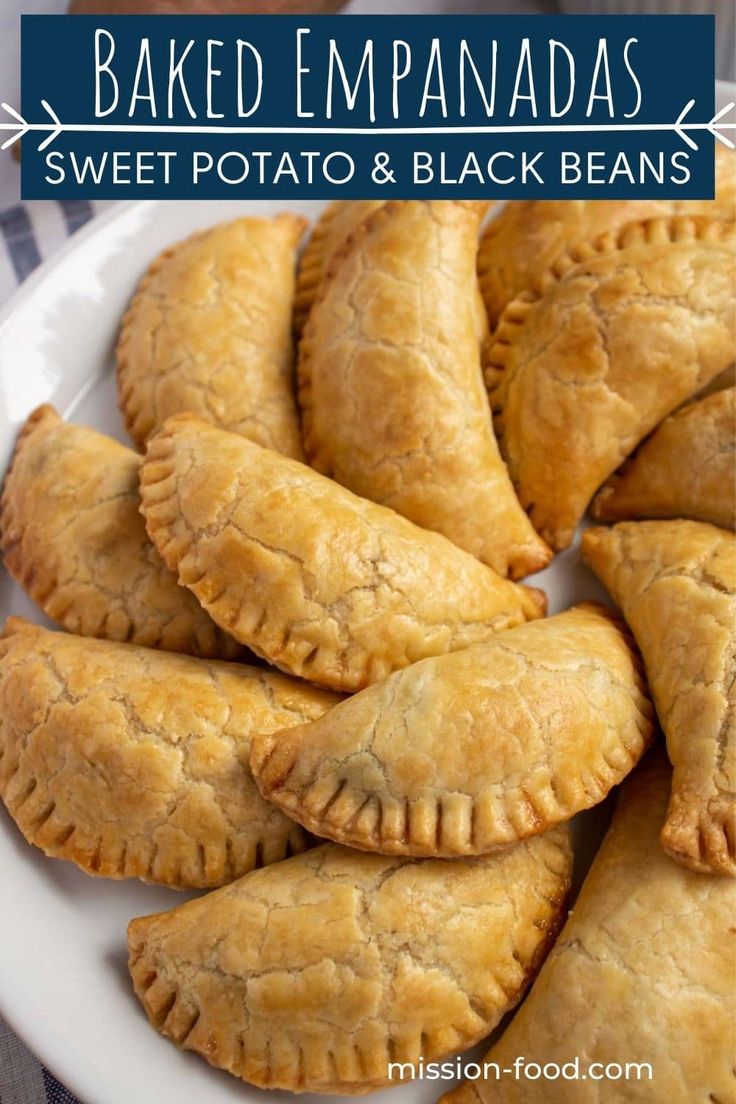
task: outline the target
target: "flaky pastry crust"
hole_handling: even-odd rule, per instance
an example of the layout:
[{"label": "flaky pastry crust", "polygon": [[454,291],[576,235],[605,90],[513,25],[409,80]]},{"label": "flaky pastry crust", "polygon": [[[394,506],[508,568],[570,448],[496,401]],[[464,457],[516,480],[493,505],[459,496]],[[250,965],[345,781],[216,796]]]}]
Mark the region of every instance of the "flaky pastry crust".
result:
[{"label": "flaky pastry crust", "polygon": [[641,757],[651,737],[653,709],[645,694],[639,659],[620,623],[601,606],[586,603],[559,615],[501,633],[492,640],[448,655],[423,660],[346,700],[319,720],[281,732],[253,735],[250,764],[263,796],[320,836],[366,850],[415,856],[480,854],[542,832],[601,801]]},{"label": "flaky pastry crust", "polygon": [[136,991],[153,1026],[176,1043],[257,1086],[301,1091],[360,1093],[388,1084],[388,1062],[438,1058],[480,1040],[518,1000],[538,967],[557,928],[570,879],[570,850],[564,828],[490,856],[460,861],[429,860],[422,862],[363,854],[329,843],[169,912],[134,920],[128,928],[131,973]]},{"label": "flaky pastry crust", "polygon": [[7,570],[49,617],[70,632],[209,657],[234,658],[246,651],[231,637],[218,628],[193,597],[178,585],[149,540],[139,510],[139,456],[116,441],[86,427],[62,422],[54,409],[46,404],[32,413],[21,430],[4,485],[0,507],[0,541]]},{"label": "flaky pastry crust", "polygon": [[502,574],[520,578],[544,567],[552,556],[520,507],[496,444],[482,376],[477,310],[475,264],[479,215],[479,204],[445,201],[391,201],[370,214],[333,257],[305,329],[299,352],[298,370],[305,450],[314,467],[362,496],[386,505],[423,527],[438,531]]},{"label": "flaky pastry crust", "polygon": [[260,796],[248,766],[251,733],[316,719],[339,700],[335,695],[258,668],[172,655],[132,645],[93,640],[44,629],[11,617],[0,640],[0,796],[26,839],[53,857],[71,860],[88,873],[113,878],[135,877],[175,887],[213,888],[306,848],[306,834]]},{"label": "flaky pastry crust", "polygon": [[151,443],[141,471],[142,510],[151,537],[167,565],[196,596],[215,621],[280,668],[335,689],[356,690],[427,655],[444,653],[490,637],[497,631],[544,614],[545,602],[542,592],[510,583],[438,534],[423,531],[390,510],[360,498],[305,466],[185,414],[170,419]]},{"label": "flaky pastry crust", "polygon": [[247,217],[213,227],[167,249],[152,264],[140,283],[123,320],[117,348],[117,375],[120,406],[127,430],[140,449],[171,414],[189,410],[212,422],[293,457],[301,458],[300,430],[293,390],[294,350],[292,332],[292,310],[296,248],[307,222],[300,217],[284,212],[271,219]]},{"label": "flaky pastry crust", "polygon": [[700,872],[736,875],[736,536],[703,522],[679,521],[622,522],[609,529],[592,527],[583,534],[583,556],[618,603],[639,644],[673,768],[672,792],[662,835],[663,848],[678,861]]},{"label": "flaky pastry crust", "polygon": [[725,369],[733,361],[736,272],[736,223],[677,217],[629,224],[617,234],[609,234],[558,259],[539,292],[524,294],[507,307],[492,340],[486,376],[501,446],[520,499],[541,536],[557,550],[567,546],[594,492],[665,416]]},{"label": "flaky pastry crust", "polygon": [[521,293],[535,288],[540,277],[560,255],[578,242],[590,241],[607,232],[617,233],[627,222],[677,215],[694,215],[732,220],[736,217],[736,157],[732,151],[719,146],[716,151],[716,200],[593,200],[513,201],[506,204],[498,216],[489,224],[481,238],[478,257],[478,271],[481,290],[491,324],[496,325],[505,307]]},{"label": "flaky pastry crust", "polygon": [[598,492],[590,510],[596,519],[606,521],[634,518],[686,518],[708,522],[723,528],[736,529],[736,389],[731,386],[685,406],[665,420]]},{"label": "flaky pastry crust", "polygon": [[[467,1083],[442,1097],[442,1104],[684,1104],[725,1104],[734,1099],[733,1036],[734,1002],[733,969],[734,956],[732,887],[717,878],[701,877],[673,863],[658,847],[659,826],[667,803],[670,776],[663,759],[648,756],[623,786],[611,827],[589,873],[574,908],[520,1012],[482,1061],[497,1064],[501,1071],[512,1068],[518,1055],[530,1063],[563,1065],[576,1059],[585,1078],[536,1079],[505,1074]],[[628,1076],[616,1076],[615,1065],[633,1064]],[[636,1063],[645,1064],[637,1076]]]},{"label": "flaky pastry crust", "polygon": [[361,200],[347,201],[337,200],[328,203],[316,221],[298,264],[294,305],[294,325],[297,336],[301,334],[321,285],[325,272],[332,257],[369,214],[383,206],[383,200]]},{"label": "flaky pastry crust", "polygon": [[[332,258],[369,215],[383,205],[383,200],[336,200],[326,205],[316,222],[298,265],[294,311],[294,322],[297,335],[301,334]],[[485,307],[478,287],[476,301],[478,333],[481,341],[487,336],[488,324]],[[466,201],[475,206],[480,221],[493,205],[493,201]]]}]

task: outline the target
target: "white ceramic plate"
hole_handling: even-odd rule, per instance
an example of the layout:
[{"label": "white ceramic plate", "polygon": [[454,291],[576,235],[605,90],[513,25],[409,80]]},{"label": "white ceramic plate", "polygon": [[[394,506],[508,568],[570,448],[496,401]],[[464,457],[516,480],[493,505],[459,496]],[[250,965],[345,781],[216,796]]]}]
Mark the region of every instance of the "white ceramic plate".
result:
[{"label": "white ceramic plate", "polygon": [[[2,907],[0,911],[0,1012],[54,1074],[87,1104],[219,1104],[294,1100],[287,1094],[261,1092],[209,1067],[195,1055],[181,1053],[150,1029],[130,985],[126,964],[125,930],[131,917],[173,907],[187,896],[134,882],[111,882],[86,876],[69,863],[50,860],[24,842],[3,808],[0,812],[0,871],[2,875]],[[0,318],[0,470],[5,470],[19,426],[35,405],[51,401],[65,416],[126,440],[117,408],[111,355],[120,316],[143,269],[165,246],[201,227],[246,213],[273,214],[285,205],[274,202],[145,202],[120,205],[85,229],[23,287]],[[549,593],[551,614],[585,598],[605,599],[597,583],[581,565],[577,545],[556,558],[552,567],[533,579]],[[606,807],[576,819],[578,877],[586,869],[606,822]],[[369,1099],[385,1104],[431,1104],[450,1083],[423,1082],[376,1094]],[[42,616],[3,571],[0,575],[0,620],[12,612],[42,621]],[[313,218],[323,205],[314,201],[287,205]],[[735,97],[727,85],[718,91],[721,104]],[[304,1096],[305,1104],[324,1098]]]}]

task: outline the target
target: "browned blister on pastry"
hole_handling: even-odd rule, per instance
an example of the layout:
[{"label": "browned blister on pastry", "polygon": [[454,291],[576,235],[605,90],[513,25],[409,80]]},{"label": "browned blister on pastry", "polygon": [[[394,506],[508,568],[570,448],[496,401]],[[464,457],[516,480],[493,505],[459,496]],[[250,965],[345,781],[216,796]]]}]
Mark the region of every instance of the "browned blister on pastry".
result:
[{"label": "browned blister on pastry", "polygon": [[505,205],[498,217],[490,222],[481,239],[478,257],[478,271],[481,290],[491,324],[496,325],[505,307],[521,293],[535,288],[540,278],[561,254],[578,242],[593,240],[604,232],[616,232],[630,221],[677,215],[697,215],[728,220],[736,219],[736,157],[732,151],[719,146],[716,150],[716,200],[556,200],[511,201]]},{"label": "browned blister on pastry", "polygon": [[52,406],[41,406],[28,419],[21,431],[2,492],[0,534],[5,566],[47,616],[71,632],[210,657],[233,658],[246,650],[218,628],[192,595],[178,585],[149,540],[139,510],[139,456],[116,441],[86,427],[62,422]]},{"label": "browned blister on pastry", "polygon": [[566,548],[595,491],[664,417],[726,368],[734,358],[734,289],[736,285],[736,223],[683,218],[633,223],[559,258],[539,293],[524,294],[507,307],[492,340],[486,376],[502,449],[521,500],[539,533],[556,549]]},{"label": "browned blister on pastry", "polygon": [[448,655],[426,659],[353,696],[316,722],[252,738],[251,767],[263,795],[316,834],[351,846],[391,854],[451,856],[483,853],[543,831],[600,802],[637,762],[650,740],[653,710],[645,694],[639,660],[619,622],[600,606],[584,604],[554,617],[509,630],[490,641]]},{"label": "browned blister on pastry", "polygon": [[157,652],[133,645],[94,640],[47,630],[11,617],[0,640],[0,796],[26,839],[50,856],[71,860],[88,873],[112,878],[135,877],[176,887],[215,887],[305,848],[308,841],[301,829],[260,796],[248,765],[251,733],[315,720],[339,700],[335,695],[262,669]]},{"label": "browned blister on pastry", "polygon": [[133,920],[127,931],[134,987],[153,1026],[180,1046],[199,1053],[211,1063],[261,1087],[328,1093],[361,1093],[391,1082],[389,1063],[438,1059],[479,1040],[517,1003],[555,936],[569,884],[571,859],[566,829],[561,828],[492,856],[458,861],[387,858],[328,844],[264,870],[170,912]]},{"label": "browned blister on pastry", "polygon": [[396,201],[385,204],[366,219],[330,263],[330,271],[310,315],[299,351],[299,396],[303,414],[305,450],[313,465],[356,493],[394,509],[422,527],[438,531],[504,575],[520,578],[545,566],[552,555],[521,509],[496,443],[482,377],[475,271],[479,209],[472,203],[440,201]]},{"label": "browned blister on pastry", "polygon": [[187,415],[170,418],[161,433],[151,441],[142,470],[142,508],[150,535],[170,569],[190,588],[215,621],[278,667],[336,689],[356,690],[425,656],[455,650],[491,637],[495,632],[543,614],[546,603],[542,592],[508,582],[437,533],[425,532],[390,510],[358,497],[310,468]]},{"label": "browned blister on pastry", "polygon": [[[487,1077],[468,1082],[442,1097],[442,1104],[693,1104],[726,1104],[734,1099],[733,1022],[736,1011],[733,984],[734,938],[732,886],[719,879],[699,876],[673,863],[660,849],[657,835],[667,802],[670,777],[663,758],[648,756],[623,786],[613,821],[568,920],[520,1011],[480,1064],[488,1063]],[[567,1071],[553,1079],[532,1076],[549,1062]]]},{"label": "browned blister on pastry", "polygon": [[736,388],[724,389],[683,407],[660,424],[616,474],[601,488],[592,503],[592,515],[599,520],[610,521],[631,518],[687,518],[709,522],[724,528],[736,529]]},{"label": "browned blister on pastry", "polygon": [[303,218],[285,212],[272,219],[248,217],[215,226],[167,249],[153,263],[142,280],[122,322],[117,351],[117,373],[120,406],[128,432],[141,448],[169,415],[188,410],[223,427],[291,456],[301,457],[300,431],[293,388],[294,349],[292,330],[292,311],[296,247],[306,224]]},{"label": "browned blister on pastry", "polygon": [[663,847],[673,858],[697,871],[736,875],[736,538],[733,533],[700,522],[669,521],[621,522],[610,529],[592,528],[583,534],[583,556],[621,608],[639,644],[673,768],[672,793],[662,834]]}]

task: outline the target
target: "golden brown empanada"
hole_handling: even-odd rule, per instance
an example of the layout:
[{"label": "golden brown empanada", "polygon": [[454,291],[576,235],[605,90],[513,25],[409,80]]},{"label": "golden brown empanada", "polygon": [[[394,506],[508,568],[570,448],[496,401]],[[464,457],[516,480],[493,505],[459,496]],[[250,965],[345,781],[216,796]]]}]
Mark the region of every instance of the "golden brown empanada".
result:
[{"label": "golden brown empanada", "polygon": [[294,360],[292,310],[296,248],[306,224],[303,218],[285,212],[271,219],[247,217],[213,227],[169,248],[155,260],[141,281],[122,323],[117,352],[119,400],[126,428],[140,448],[171,414],[189,410],[212,422],[293,457],[301,457],[300,433],[292,381]]},{"label": "golden brown empanada", "polygon": [[594,492],[665,416],[730,364],[734,348],[734,288],[736,284],[736,223],[677,218],[633,223],[559,259],[540,293],[521,296],[507,307],[492,341],[486,375],[501,445],[516,489],[537,530],[557,550],[567,546]]},{"label": "golden brown empanada", "polygon": [[369,214],[383,205],[382,200],[367,200],[345,201],[337,200],[329,203],[316,222],[298,264],[294,305],[294,325],[297,335],[301,334],[321,285],[325,272],[332,257]]},{"label": "golden brown empanada", "polygon": [[588,602],[559,615],[504,632],[488,642],[447,655],[426,659],[351,697],[322,719],[284,731],[253,735],[250,765],[263,795],[316,834],[358,848],[390,854],[451,856],[483,853],[543,831],[602,800],[640,758],[651,736],[653,710],[644,691],[639,660],[619,623],[602,607]]},{"label": "golden brown empanada", "polygon": [[521,508],[499,454],[483,385],[478,328],[475,264],[479,212],[477,204],[446,201],[392,201],[371,214],[333,258],[330,271],[310,315],[299,350],[299,395],[303,416],[305,450],[314,467],[363,496],[396,510],[422,527],[438,531],[504,575],[520,578],[545,566],[551,556]]},{"label": "golden brown empanada", "polygon": [[116,441],[86,427],[64,423],[52,407],[45,405],[30,414],[20,434],[3,489],[0,519],[0,539],[6,568],[47,616],[72,632],[210,657],[233,658],[244,653],[243,647],[217,626],[168,571],[147,536],[139,510],[139,456]]},{"label": "golden brown empanada", "polygon": [[496,325],[505,307],[520,294],[536,287],[539,279],[560,255],[578,242],[593,240],[605,232],[617,233],[627,222],[676,215],[698,215],[729,220],[736,218],[736,157],[732,151],[719,146],[716,151],[716,200],[593,200],[513,201],[506,204],[497,218],[490,222],[481,239],[478,260],[480,285],[491,325]]},{"label": "golden brown empanada", "polygon": [[[442,1104],[694,1104],[699,1101],[726,1104],[734,1099],[733,1037],[734,991],[733,895],[731,886],[714,877],[700,877],[671,862],[658,846],[658,830],[666,805],[670,778],[662,757],[649,756],[624,784],[612,824],[573,910],[520,1012],[482,1061],[488,1063],[487,1078],[468,1082],[442,1097]],[[539,1076],[538,1069],[550,1063],[565,1067],[568,1074]]]},{"label": "golden brown empanada", "polygon": [[703,522],[679,521],[621,522],[610,529],[592,528],[583,534],[583,556],[621,608],[640,647],[674,772],[671,799],[662,835],[663,848],[674,858],[697,871],[736,875],[736,536]]},{"label": "golden brown empanada", "polygon": [[150,536],[170,569],[191,589],[216,622],[280,668],[335,689],[356,690],[426,656],[454,650],[491,637],[495,632],[545,613],[545,598],[540,591],[510,583],[436,533],[423,531],[393,512],[357,496],[301,464],[203,422],[189,414],[170,418],[151,443],[141,471],[142,508]]},{"label": "golden brown empanada", "polygon": [[629,518],[688,518],[709,522],[724,528],[736,529],[736,390],[732,386],[685,406],[665,420],[622,467],[600,490],[593,501],[591,511],[596,519],[607,521]]},{"label": "golden brown empanada", "polygon": [[565,829],[561,828],[492,856],[460,861],[430,860],[422,862],[363,854],[329,843],[168,912],[131,921],[128,931],[130,967],[136,991],[153,1026],[182,1047],[202,1054],[209,1062],[259,1086],[326,1093],[362,1093],[389,1083],[389,1063],[438,1058],[480,1040],[519,999],[540,964],[559,924],[570,877],[570,852]]},{"label": "golden brown empanada", "polygon": [[307,841],[302,831],[259,795],[248,765],[250,734],[315,719],[340,700],[333,694],[261,669],[162,653],[132,645],[93,640],[44,629],[11,617],[0,640],[0,795],[26,839],[50,856],[72,860],[87,873],[115,878],[136,877],[177,887],[214,887],[235,879],[250,870],[303,850]]}]

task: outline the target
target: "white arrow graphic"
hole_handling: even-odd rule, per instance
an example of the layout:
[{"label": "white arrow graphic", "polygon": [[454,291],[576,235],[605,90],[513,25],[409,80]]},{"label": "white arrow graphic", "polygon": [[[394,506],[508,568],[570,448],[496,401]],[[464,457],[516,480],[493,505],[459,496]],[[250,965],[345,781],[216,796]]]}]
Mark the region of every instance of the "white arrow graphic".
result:
[{"label": "white arrow graphic", "polygon": [[364,128],[322,127],[275,127],[165,124],[159,125],[102,123],[80,124],[62,123],[56,113],[46,100],[40,101],[51,122],[29,123],[16,111],[5,102],[0,105],[12,118],[13,122],[0,122],[0,132],[9,131],[10,135],[0,147],[4,151],[29,132],[38,132],[46,134],[38,148],[43,151],[62,133],[108,132],[113,133],[188,134],[231,134],[270,135],[274,134],[313,135],[403,135],[555,133],[659,131],[674,131],[690,149],[697,150],[698,146],[689,132],[706,131],[732,150],[735,143],[720,131],[736,129],[736,122],[721,121],[736,105],[733,101],[717,112],[709,122],[685,122],[696,101],[691,98],[673,123],[566,124],[465,126]]}]

